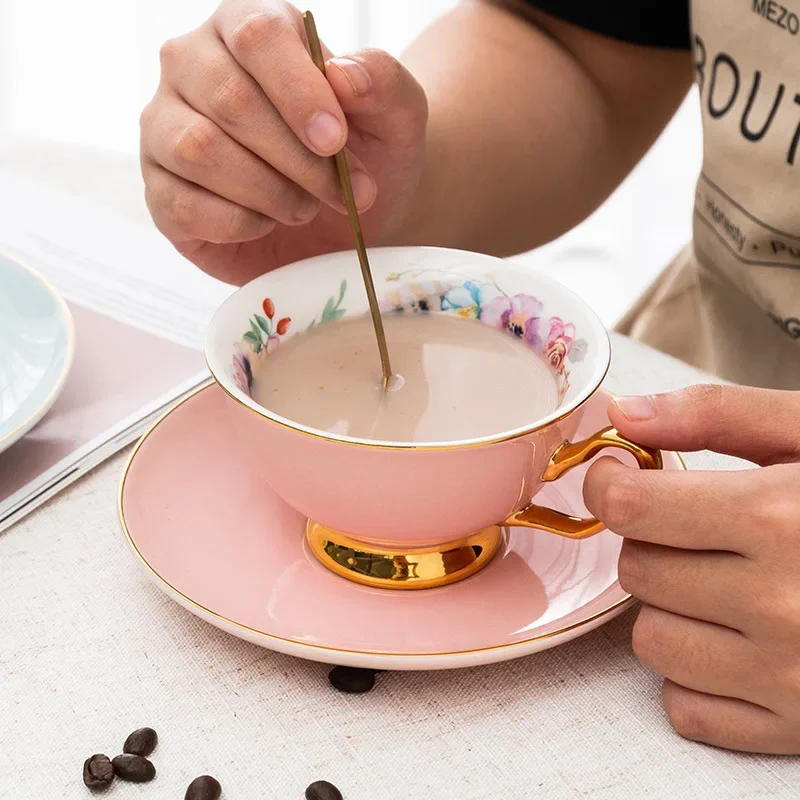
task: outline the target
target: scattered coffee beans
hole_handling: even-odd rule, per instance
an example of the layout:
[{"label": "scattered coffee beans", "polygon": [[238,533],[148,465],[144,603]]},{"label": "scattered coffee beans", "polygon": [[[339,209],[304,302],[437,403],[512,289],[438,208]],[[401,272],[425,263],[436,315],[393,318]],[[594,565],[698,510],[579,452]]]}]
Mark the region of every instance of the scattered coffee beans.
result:
[{"label": "scattered coffee beans", "polygon": [[113,780],[115,774],[114,767],[110,759],[105,754],[95,754],[84,762],[83,771],[83,780],[86,786],[93,789],[105,788],[110,785]]},{"label": "scattered coffee beans", "polygon": [[316,781],[309,786],[306,790],[305,795],[306,800],[343,800],[343,796],[337,787],[326,781]]},{"label": "scattered coffee beans", "polygon": [[340,692],[349,693],[363,693],[372,689],[375,684],[375,671],[371,670],[351,667],[337,666],[332,669],[329,674],[329,680],[332,686]]},{"label": "scattered coffee beans", "polygon": [[158,738],[156,731],[151,728],[143,727],[132,732],[125,741],[123,748],[123,753],[128,754],[133,754],[145,757],[149,756],[157,746]]},{"label": "scattered coffee beans", "polygon": [[145,757],[134,754],[123,754],[115,757],[112,761],[115,772],[120,778],[127,781],[140,783],[150,781],[155,777],[156,771],[154,765]]},{"label": "scattered coffee beans", "polygon": [[214,778],[208,775],[204,775],[194,779],[189,785],[185,794],[185,800],[219,800],[221,793],[221,784]]},{"label": "scattered coffee beans", "polygon": [[[122,754],[111,760],[104,754],[94,754],[83,763],[83,780],[86,786],[92,789],[100,789],[109,786],[116,775],[122,780],[139,783],[148,782],[154,779],[156,774],[155,766],[145,757],[152,753],[159,740],[155,730],[145,727],[133,731],[125,741]],[[374,686],[376,674],[381,671],[338,666],[332,669],[329,674],[330,683],[341,692],[360,693],[368,691]],[[213,776],[203,775],[192,780],[185,793],[184,800],[220,800],[222,789],[220,784]],[[337,787],[326,781],[317,781],[306,787],[305,800],[343,800],[343,796]]]}]

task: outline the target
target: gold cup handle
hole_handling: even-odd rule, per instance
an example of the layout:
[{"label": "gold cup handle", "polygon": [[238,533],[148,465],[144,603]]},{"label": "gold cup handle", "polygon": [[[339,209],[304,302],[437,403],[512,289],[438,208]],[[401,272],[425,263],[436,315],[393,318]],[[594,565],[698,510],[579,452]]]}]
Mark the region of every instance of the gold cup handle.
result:
[{"label": "gold cup handle", "polygon": [[[579,442],[565,442],[556,450],[544,472],[542,480],[546,482],[554,481],[573,468],[585,463],[607,447],[617,448],[627,451],[635,457],[641,469],[663,469],[663,459],[660,451],[635,444],[623,436],[613,427],[608,427]],[[571,539],[583,539],[595,535],[604,529],[605,525],[596,518],[579,518],[542,506],[531,504],[506,519],[506,525],[536,528]]]}]

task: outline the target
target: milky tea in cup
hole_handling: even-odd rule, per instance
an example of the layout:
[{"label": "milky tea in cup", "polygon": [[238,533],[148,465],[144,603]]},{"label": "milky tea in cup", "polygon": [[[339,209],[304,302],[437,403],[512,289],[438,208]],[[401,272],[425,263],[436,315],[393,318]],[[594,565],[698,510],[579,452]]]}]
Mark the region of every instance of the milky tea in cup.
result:
[{"label": "milky tea in cup", "polygon": [[[362,315],[318,326],[283,343],[253,371],[251,396],[261,406],[283,417],[317,430],[365,439],[399,442],[438,442],[490,436],[521,427],[552,412],[558,406],[559,396],[555,369],[540,352],[542,332],[549,337],[550,327],[532,316],[517,322],[510,313],[508,299],[502,296],[483,310],[483,324],[460,316],[409,311],[387,312],[383,320],[394,376],[387,392],[383,392],[377,343],[370,315]],[[571,328],[557,331],[570,342]]]}]

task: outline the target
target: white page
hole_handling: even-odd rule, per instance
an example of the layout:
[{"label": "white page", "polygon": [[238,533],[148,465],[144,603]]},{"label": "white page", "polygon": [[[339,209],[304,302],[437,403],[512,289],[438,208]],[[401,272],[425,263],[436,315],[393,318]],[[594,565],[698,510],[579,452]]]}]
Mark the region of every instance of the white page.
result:
[{"label": "white page", "polygon": [[201,349],[206,325],[216,307],[231,293],[232,288],[206,275],[180,256],[156,229],[128,221],[81,197],[30,179],[0,164],[0,250],[42,272],[65,298],[177,343]]}]

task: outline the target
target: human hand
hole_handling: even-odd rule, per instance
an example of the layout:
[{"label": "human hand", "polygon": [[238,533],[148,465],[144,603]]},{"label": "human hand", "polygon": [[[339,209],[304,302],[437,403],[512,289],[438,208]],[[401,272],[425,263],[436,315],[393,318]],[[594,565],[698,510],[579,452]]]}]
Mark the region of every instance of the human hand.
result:
[{"label": "human hand", "polygon": [[284,264],[313,255],[351,248],[352,238],[334,165],[329,157],[346,143],[353,187],[367,237],[374,243],[404,219],[422,172],[428,106],[421,86],[401,64],[384,52],[372,50],[328,61],[328,80],[315,67],[308,52],[302,17],[298,9],[281,0],[224,0],[211,18],[197,30],[167,42],[161,50],[162,73],[159,88],[141,117],[141,159],[147,202],[155,223],[180,252],[204,270],[227,282],[239,284]]},{"label": "human hand", "polygon": [[663,449],[689,451],[707,449],[744,458],[761,465],[761,469],[721,472],[656,472],[633,470],[608,457],[592,465],[585,482],[585,505],[611,529],[625,538],[619,562],[620,585],[644,604],[633,629],[633,649],[642,663],[664,677],[663,704],[674,729],[687,738],[730,749],[779,754],[800,754],[800,393],[734,387],[700,386],[678,392],[646,398],[620,398],[610,406],[609,417],[620,432],[641,444]]}]

